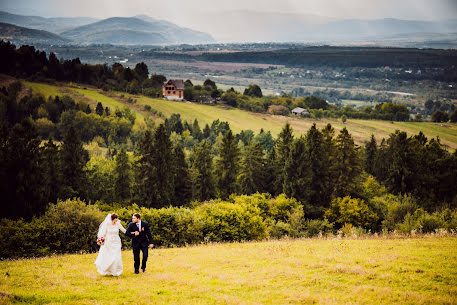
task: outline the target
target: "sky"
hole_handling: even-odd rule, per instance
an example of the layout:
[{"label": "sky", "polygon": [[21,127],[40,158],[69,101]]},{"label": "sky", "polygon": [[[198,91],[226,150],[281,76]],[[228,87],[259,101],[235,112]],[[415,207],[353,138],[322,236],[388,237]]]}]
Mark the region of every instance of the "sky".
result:
[{"label": "sky", "polygon": [[140,14],[145,14],[155,18],[165,19],[178,25],[212,33],[231,30],[225,24],[229,15],[233,18],[249,18],[249,14],[229,14],[235,12],[245,11],[261,13],[269,13],[262,18],[271,18],[271,13],[302,15],[310,20],[318,16],[323,17],[324,20],[345,19],[369,19],[392,18],[415,20],[437,20],[457,18],[457,0],[175,0],[171,1],[159,0],[37,0],[0,0],[0,10],[4,10],[12,13],[48,17],[94,17],[99,19],[118,16],[123,17],[128,17]]}]

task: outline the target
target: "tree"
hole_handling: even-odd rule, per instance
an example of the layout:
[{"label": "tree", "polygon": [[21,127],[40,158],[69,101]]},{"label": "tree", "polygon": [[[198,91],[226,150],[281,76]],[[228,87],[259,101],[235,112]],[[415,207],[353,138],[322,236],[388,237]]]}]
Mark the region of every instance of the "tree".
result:
[{"label": "tree", "polygon": [[343,114],[341,118],[343,125],[347,120],[347,116]]},{"label": "tree", "polygon": [[[308,183],[306,187],[307,191],[305,199],[308,204],[307,208],[309,209],[308,214],[313,217],[321,217],[325,208],[329,205],[331,198],[333,184],[331,180],[333,179],[331,169],[332,165],[331,161],[333,157],[329,154],[332,153],[332,149],[327,150],[328,148],[327,143],[325,141],[323,133],[318,130],[314,123],[306,134],[305,149],[305,153],[306,165],[308,169]],[[331,128],[331,126],[326,127]]]},{"label": "tree", "polygon": [[62,171],[62,199],[77,197],[85,197],[84,191],[85,189],[85,174],[83,169],[88,159],[88,153],[84,148],[79,136],[72,125],[64,138],[60,151],[60,159]]},{"label": "tree", "polygon": [[189,87],[193,87],[193,85],[192,81],[188,79],[188,81],[187,79],[184,83],[184,87],[186,88]]},{"label": "tree", "polygon": [[154,155],[152,135],[150,131],[147,129],[142,138],[138,144],[136,154],[136,161],[134,166],[135,172],[135,201],[142,205],[142,206],[151,207],[154,197],[153,193],[154,191],[155,178],[154,174],[153,153]]},{"label": "tree", "polygon": [[217,90],[217,87],[215,82],[209,79],[206,79],[203,84],[204,87],[209,87],[214,90]]},{"label": "tree", "polygon": [[374,135],[371,135],[371,137],[370,141],[365,143],[364,166],[365,171],[370,174],[374,175],[375,169],[375,160],[377,149],[377,144]]},{"label": "tree", "polygon": [[131,199],[131,192],[132,180],[131,167],[129,161],[128,156],[124,148],[122,148],[115,158],[114,179],[114,184],[115,200],[118,202],[126,202]]},{"label": "tree", "polygon": [[453,111],[450,117],[450,121],[453,123],[457,123],[457,109]]},{"label": "tree", "polygon": [[178,144],[173,147],[173,155],[172,153],[173,161],[173,168],[174,192],[174,204],[179,206],[188,203],[191,199],[191,186],[188,167],[182,147]]},{"label": "tree", "polygon": [[283,191],[287,196],[292,197],[302,202],[306,202],[308,198],[309,186],[309,179],[311,179],[307,162],[305,150],[305,139],[301,136],[299,139],[295,140],[291,146],[290,153],[286,161],[284,170],[284,174]]},{"label": "tree", "polygon": [[432,121],[435,122],[447,122],[449,120],[449,116],[448,116],[447,112],[442,111],[440,110],[436,110],[432,115]]},{"label": "tree", "polygon": [[219,157],[216,162],[215,168],[215,172],[217,188],[220,198],[225,199],[230,195],[238,192],[237,178],[239,170],[239,166],[238,164],[240,156],[240,153],[234,137],[230,129],[224,136],[222,141],[222,145],[219,153]]},{"label": "tree", "polygon": [[85,108],[85,113],[88,114],[90,114],[92,111],[89,104],[88,106],[87,104],[86,110]]},{"label": "tree", "polygon": [[383,162],[388,160],[386,178],[385,182],[391,191],[395,193],[406,193],[408,189],[407,185],[407,181],[412,173],[410,169],[406,165],[408,164],[409,146],[409,140],[407,136],[406,132],[401,132],[397,130],[395,133],[391,134],[388,140],[388,147],[387,149],[388,159]]},{"label": "tree", "polygon": [[343,197],[349,195],[356,195],[360,176],[361,173],[360,164],[353,138],[349,133],[346,128],[343,128],[336,139],[336,168],[335,197]]},{"label": "tree", "polygon": [[192,188],[192,200],[204,201],[213,198],[215,194],[215,186],[213,174],[213,159],[210,142],[204,139],[198,147],[194,148],[193,155],[193,161],[190,176],[191,174]]},{"label": "tree", "polygon": [[137,63],[134,69],[134,70],[138,76],[140,80],[141,81],[146,79],[149,77],[149,73],[147,65],[143,62],[139,63]]},{"label": "tree", "polygon": [[57,203],[57,199],[59,198],[60,190],[62,183],[62,177],[59,159],[59,150],[57,146],[53,141],[51,137],[44,145],[41,151],[41,158],[40,165],[43,177],[43,181],[42,182],[45,202],[50,203]]},{"label": "tree", "polygon": [[293,139],[292,129],[289,123],[286,123],[285,127],[282,130],[278,137],[275,147],[275,165],[276,179],[274,184],[274,188],[275,196],[283,192],[284,178],[284,171],[286,160],[288,159]]},{"label": "tree", "polygon": [[252,194],[256,192],[263,192],[265,188],[265,164],[263,154],[263,149],[260,143],[255,143],[249,142],[244,148],[243,154],[241,160],[240,173],[238,177],[238,181],[241,189],[241,193],[246,194]]},{"label": "tree", "polygon": [[39,151],[40,140],[31,119],[27,118],[18,123],[9,132],[2,132],[0,140],[0,190],[2,197],[0,208],[0,217],[3,218],[9,217],[14,219],[23,218],[30,220],[33,216],[42,214],[46,208],[47,202],[43,200],[41,193],[42,183],[41,169],[39,167],[40,156]]},{"label": "tree", "polygon": [[257,85],[255,84],[251,84],[253,85],[249,85],[249,87],[245,89],[243,94],[248,96],[257,97],[261,98],[263,96],[261,88]]},{"label": "tree", "polygon": [[99,114],[97,115],[102,116],[104,112],[104,109],[101,103],[102,102],[98,102],[95,110],[96,114]]},{"label": "tree", "polygon": [[160,208],[171,204],[174,196],[173,173],[172,166],[173,162],[171,141],[167,132],[164,124],[160,124],[155,131],[153,139],[153,147],[152,162],[154,185],[153,190],[152,206],[156,208]]},{"label": "tree", "polygon": [[191,133],[192,136],[199,141],[201,141],[203,136],[202,132],[201,130],[197,119],[195,119],[192,126]]},{"label": "tree", "polygon": [[270,131],[266,132],[263,131],[263,129],[261,129],[260,133],[255,136],[254,139],[254,143],[260,143],[264,150],[265,150],[268,152],[270,152],[273,148],[275,144],[275,142],[272,136]]}]

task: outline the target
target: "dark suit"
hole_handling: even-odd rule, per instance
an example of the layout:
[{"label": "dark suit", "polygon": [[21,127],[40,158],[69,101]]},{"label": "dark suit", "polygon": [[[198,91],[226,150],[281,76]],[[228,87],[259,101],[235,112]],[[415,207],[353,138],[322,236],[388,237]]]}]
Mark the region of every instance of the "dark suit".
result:
[{"label": "dark suit", "polygon": [[[140,266],[140,251],[144,252],[143,253],[143,257],[141,267],[143,270],[146,269],[146,264],[148,256],[148,250],[149,244],[153,244],[153,241],[150,229],[150,224],[144,221],[141,221],[141,232],[136,223],[132,222],[129,224],[125,233],[126,236],[132,239],[132,246],[134,257],[134,265],[135,271],[138,271]],[[139,232],[139,236],[136,236],[131,232]]]}]

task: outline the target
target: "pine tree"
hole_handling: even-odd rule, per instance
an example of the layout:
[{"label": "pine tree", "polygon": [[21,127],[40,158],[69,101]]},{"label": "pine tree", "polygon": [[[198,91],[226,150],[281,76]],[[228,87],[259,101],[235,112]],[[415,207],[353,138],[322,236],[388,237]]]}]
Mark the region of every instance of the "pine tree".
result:
[{"label": "pine tree", "polygon": [[364,168],[366,172],[373,175],[374,174],[375,164],[375,160],[377,149],[377,144],[374,135],[371,135],[371,138],[369,142],[366,142],[365,146],[364,163]]},{"label": "pine tree", "polygon": [[373,172],[374,170],[374,175],[378,181],[383,182],[383,183],[386,181],[387,177],[388,166],[390,162],[388,152],[387,141],[383,138],[376,152],[374,165]]},{"label": "pine tree", "polygon": [[388,150],[389,160],[386,180],[386,184],[392,192],[397,193],[406,193],[408,189],[407,186],[407,182],[408,176],[412,173],[406,165],[408,161],[408,152],[409,140],[407,136],[406,132],[401,132],[397,130],[394,134],[391,134],[388,140]]},{"label": "pine tree", "polygon": [[140,205],[150,207],[153,205],[154,194],[153,196],[155,179],[154,174],[153,155],[154,153],[152,135],[148,129],[138,144],[136,155],[136,161],[134,165],[135,173],[135,201]]},{"label": "pine tree", "polygon": [[131,191],[132,181],[131,168],[128,157],[126,151],[122,148],[115,158],[115,166],[114,170],[115,184],[115,200],[118,202],[128,202],[131,198]]},{"label": "pine tree", "polygon": [[174,193],[174,205],[183,205],[189,202],[191,198],[191,183],[190,179],[188,166],[186,161],[184,151],[180,145],[176,145],[173,149],[173,155]]},{"label": "pine tree", "polygon": [[86,110],[85,108],[85,113],[88,114],[92,113],[92,111],[89,104],[88,106],[87,104]]},{"label": "pine tree", "polygon": [[204,139],[208,139],[209,138],[211,134],[211,130],[208,124],[206,124],[203,130],[203,137]]},{"label": "pine tree", "polygon": [[173,174],[172,165],[173,161],[172,150],[172,145],[164,124],[160,124],[155,131],[153,139],[153,146],[152,163],[154,184],[153,201],[153,207],[158,208],[164,207],[170,205],[174,196]]},{"label": "pine tree", "polygon": [[336,169],[335,167],[337,177],[335,185],[335,197],[343,197],[349,195],[356,196],[358,186],[361,172],[360,164],[358,154],[352,137],[349,133],[346,128],[343,128],[336,139],[336,146],[337,150],[336,155]]},{"label": "pine tree", "polygon": [[286,123],[285,127],[282,130],[278,137],[275,147],[275,157],[276,165],[275,165],[277,173],[276,179],[274,184],[274,188],[275,196],[283,192],[284,178],[285,180],[284,173],[285,163],[289,156],[291,147],[293,140],[292,129],[289,123]]},{"label": "pine tree", "polygon": [[294,141],[291,148],[289,156],[286,161],[284,172],[284,176],[283,191],[287,196],[292,197],[302,202],[306,202],[308,198],[310,179],[309,170],[305,150],[305,139],[302,137]]},{"label": "pine tree", "polygon": [[191,135],[196,139],[199,141],[201,141],[203,137],[203,134],[201,130],[197,119],[195,119],[192,126]]},{"label": "pine tree", "polygon": [[102,116],[104,112],[104,109],[100,101],[99,103],[98,101],[95,112],[100,116]]},{"label": "pine tree", "polygon": [[276,154],[275,149],[272,149],[268,154],[266,159],[265,168],[265,172],[264,176],[265,182],[265,187],[264,191],[270,194],[275,194],[275,185],[278,171],[279,171],[277,167]]},{"label": "pine tree", "polygon": [[60,158],[62,173],[62,194],[61,198],[85,197],[84,190],[85,174],[83,169],[88,159],[88,153],[84,148],[79,136],[73,127],[70,128],[63,140],[60,152]]},{"label": "pine tree", "polygon": [[331,140],[331,126],[327,126],[327,131],[330,133],[325,135],[330,138],[330,139],[325,139],[322,133],[316,128],[316,124],[313,124],[307,133],[305,143],[305,156],[308,169],[308,180],[306,201],[309,203],[310,214],[314,217],[322,216],[324,209],[329,207],[332,193],[332,185],[331,180],[333,179],[331,170],[330,155],[332,151],[331,143],[328,142]]},{"label": "pine tree", "polygon": [[240,174],[238,177],[238,181],[241,189],[241,193],[246,194],[252,194],[256,192],[263,192],[265,188],[265,163],[263,153],[263,149],[260,143],[253,144],[255,143],[250,142],[247,146],[244,147],[244,151],[242,156],[240,170]]},{"label": "pine tree", "polygon": [[230,129],[223,138],[222,143],[220,150],[219,157],[216,162],[215,169],[216,182],[219,196],[220,198],[225,199],[233,193],[237,193],[238,189],[237,178],[239,170],[239,163],[240,153],[234,137]]},{"label": "pine tree", "polygon": [[215,186],[213,174],[213,158],[211,150],[211,145],[207,140],[203,140],[199,146],[195,148],[193,154],[193,162],[191,170],[192,192],[192,199],[200,201],[209,200],[215,196]]},{"label": "pine tree", "polygon": [[327,165],[327,172],[328,170],[327,177],[325,182],[326,196],[326,201],[330,202],[331,199],[334,192],[334,186],[337,179],[336,170],[336,146],[334,137],[336,132],[329,122],[322,130],[323,142],[323,149],[325,153],[324,163]]},{"label": "pine tree", "polygon": [[44,197],[46,201],[52,203],[56,203],[60,193],[61,193],[60,189],[62,184],[62,177],[59,159],[59,150],[51,138],[45,143],[41,153],[41,159],[40,166],[42,171],[43,177],[43,183]]}]

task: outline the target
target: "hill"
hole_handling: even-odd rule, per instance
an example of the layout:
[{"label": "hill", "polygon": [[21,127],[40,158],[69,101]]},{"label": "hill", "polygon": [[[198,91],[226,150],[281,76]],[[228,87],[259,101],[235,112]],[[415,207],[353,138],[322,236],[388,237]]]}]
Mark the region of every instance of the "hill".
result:
[{"label": "hill", "polygon": [[80,43],[101,43],[124,44],[140,44],[144,45],[149,44],[186,43],[194,43],[213,42],[214,40],[210,35],[184,28],[181,28],[171,23],[158,20],[142,15],[141,19],[132,17],[128,18],[120,17],[109,18],[87,25],[63,32],[62,35]]},{"label": "hill", "polygon": [[[96,89],[88,87],[84,89],[70,88],[65,85],[46,85],[28,82],[24,84],[35,92],[46,96],[53,95],[59,92],[73,96],[76,101],[84,99],[95,108],[97,101],[101,101],[104,105],[112,108],[125,106],[131,108],[136,114],[138,119],[142,120],[144,116],[154,116],[151,112],[145,110],[145,106],[149,105],[154,110],[161,113],[167,118],[174,113],[180,114],[183,119],[192,122],[197,119],[202,129],[206,123],[210,125],[215,120],[227,121],[234,132],[238,133],[242,130],[250,129],[257,133],[262,129],[270,131],[275,138],[287,122],[291,124],[295,135],[305,134],[315,122],[320,129],[329,123],[338,131],[345,127],[349,130],[357,145],[362,145],[374,134],[379,143],[384,138],[388,138],[391,133],[398,129],[412,135],[418,134],[421,130],[429,138],[439,137],[442,144],[452,150],[457,150],[457,124],[449,123],[415,122],[394,122],[378,120],[368,120],[350,119],[343,123],[338,119],[324,118],[320,120],[313,119],[254,113],[225,106],[215,106],[186,102],[176,102],[160,99],[155,99],[144,96],[137,96],[124,93],[109,93]],[[137,103],[128,103],[127,98],[135,99]]]},{"label": "hill", "polygon": [[101,276],[97,273],[94,263],[97,254],[84,254],[66,255],[37,259],[0,262],[2,277],[0,284],[0,304],[22,303],[35,304],[113,304],[113,298],[128,304],[137,302],[163,304],[370,304],[456,304],[457,284],[457,264],[455,258],[456,238],[437,238],[386,239],[326,239],[290,240],[244,243],[216,244],[191,247],[150,250],[147,272],[139,275],[133,274],[133,256],[131,250],[122,251],[124,273],[119,277]]},{"label": "hill", "polygon": [[45,31],[26,28],[6,23],[0,23],[0,39],[9,40],[16,43],[25,43],[23,44],[32,43],[46,43],[53,44],[64,43],[69,42],[69,40],[53,33]]},{"label": "hill", "polygon": [[8,23],[16,25],[33,29],[44,30],[49,31],[55,33],[59,33],[63,31],[68,30],[75,27],[95,22],[98,20],[93,18],[87,17],[65,17],[47,18],[36,16],[25,16],[21,15],[13,14],[6,12],[0,11],[0,22]]}]

